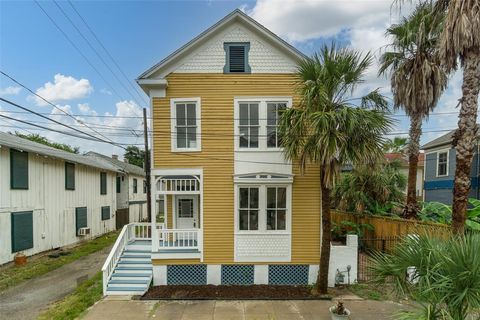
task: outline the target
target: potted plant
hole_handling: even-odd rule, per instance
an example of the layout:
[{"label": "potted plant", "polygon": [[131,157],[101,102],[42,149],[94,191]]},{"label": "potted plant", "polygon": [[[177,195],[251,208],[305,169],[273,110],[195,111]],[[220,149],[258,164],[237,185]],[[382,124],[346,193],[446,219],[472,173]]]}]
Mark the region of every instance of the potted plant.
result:
[{"label": "potted plant", "polygon": [[344,307],[343,302],[339,301],[336,304],[336,305],[330,307],[329,310],[331,315],[331,319],[334,320],[341,320],[350,319],[350,311]]}]

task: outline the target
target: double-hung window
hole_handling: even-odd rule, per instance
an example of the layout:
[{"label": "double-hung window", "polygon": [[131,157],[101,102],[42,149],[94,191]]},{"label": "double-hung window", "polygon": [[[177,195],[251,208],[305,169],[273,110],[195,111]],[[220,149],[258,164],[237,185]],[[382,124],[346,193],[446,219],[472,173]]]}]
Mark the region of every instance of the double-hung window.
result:
[{"label": "double-hung window", "polygon": [[239,190],[239,226],[240,230],[258,230],[259,214],[259,187],[240,187]]},{"label": "double-hung window", "polygon": [[278,125],[282,111],[291,106],[291,98],[286,97],[282,98],[272,97],[274,98],[241,98],[235,99],[235,147],[237,151],[245,151],[249,150],[262,151],[278,151],[281,146],[281,138],[278,133]]},{"label": "double-hung window", "polygon": [[267,230],[286,230],[286,205],[287,191],[286,187],[267,187],[267,220],[266,224]]},{"label": "double-hung window", "polygon": [[194,99],[172,99],[171,103],[172,125],[172,151],[200,151],[201,146],[200,139],[200,101],[199,97]]},{"label": "double-hung window", "polygon": [[271,102],[267,104],[267,148],[279,148],[281,143],[278,133],[277,128],[280,115],[282,111],[286,109],[286,103],[284,102],[279,103]]},{"label": "double-hung window", "polygon": [[445,152],[438,152],[437,157],[437,176],[447,176],[448,174],[448,151],[443,151]]},{"label": "double-hung window", "polygon": [[258,231],[262,232],[279,231],[286,232],[289,228],[288,226],[289,198],[288,194],[290,189],[286,186],[270,185],[264,185],[238,186],[237,201],[237,219],[239,231]]},{"label": "double-hung window", "polygon": [[239,103],[239,112],[240,116],[239,123],[239,139],[241,148],[258,148],[259,136],[259,103]]}]

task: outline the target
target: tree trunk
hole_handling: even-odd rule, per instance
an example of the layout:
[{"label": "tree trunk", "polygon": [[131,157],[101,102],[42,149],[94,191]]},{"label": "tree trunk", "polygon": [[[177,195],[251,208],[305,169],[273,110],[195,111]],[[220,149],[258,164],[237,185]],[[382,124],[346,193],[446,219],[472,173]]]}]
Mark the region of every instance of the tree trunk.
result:
[{"label": "tree trunk", "polygon": [[419,152],[420,138],[422,131],[422,116],[423,115],[419,114],[411,117],[411,122],[409,132],[410,139],[408,147],[409,168],[408,175],[407,195],[406,204],[403,214],[404,218],[411,219],[416,219],[419,208],[418,207],[416,191],[417,176],[417,172]]},{"label": "tree trunk", "polygon": [[330,253],[331,231],[330,201],[330,188],[325,187],[324,178],[324,171],[321,167],[320,172],[321,200],[321,226],[322,230],[321,249],[319,270],[316,283],[317,291],[321,294],[328,294],[328,277],[329,269]]},{"label": "tree trunk", "polygon": [[454,136],[454,144],[456,151],[456,166],[453,195],[452,218],[452,223],[453,231],[458,234],[463,234],[464,230],[468,200],[471,184],[471,167],[474,149],[477,133],[477,127],[476,123],[477,115],[477,106],[480,87],[480,53],[478,49],[473,48],[464,55],[462,94],[461,106],[458,123],[458,128]]}]

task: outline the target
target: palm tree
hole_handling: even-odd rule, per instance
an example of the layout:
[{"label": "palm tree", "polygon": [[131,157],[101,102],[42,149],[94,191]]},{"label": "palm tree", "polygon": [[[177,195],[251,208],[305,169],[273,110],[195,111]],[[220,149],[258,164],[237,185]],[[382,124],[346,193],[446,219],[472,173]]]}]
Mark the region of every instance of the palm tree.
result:
[{"label": "palm tree", "polygon": [[416,195],[416,187],[417,171],[420,143],[420,138],[422,131],[422,121],[435,107],[447,83],[447,74],[440,66],[437,48],[441,25],[437,23],[436,17],[432,15],[432,6],[428,4],[420,4],[408,18],[404,18],[399,24],[395,24],[388,28],[386,34],[392,38],[392,42],[387,48],[392,50],[383,53],[380,59],[381,64],[379,74],[391,73],[391,85],[394,98],[394,107],[403,109],[411,120],[409,132],[408,156],[409,164],[407,194],[407,199],[404,214],[404,218],[416,218],[419,208]]},{"label": "palm tree", "polygon": [[[446,239],[437,237],[427,234],[415,237],[408,237],[395,246],[392,253],[376,253],[372,258],[372,272],[374,276],[374,283],[381,286],[387,282],[393,285],[394,291],[404,298],[406,294],[415,301],[417,310],[407,312],[398,319],[453,320],[478,319],[478,308],[480,308],[480,256],[477,249],[480,245],[480,233],[473,232],[461,237],[453,236]],[[408,269],[410,276],[405,276]]]},{"label": "palm tree", "polygon": [[330,194],[342,166],[348,163],[354,164],[363,163],[374,163],[382,158],[382,150],[385,140],[383,136],[391,127],[392,121],[386,114],[387,103],[383,96],[376,90],[360,98],[359,106],[354,105],[351,94],[363,80],[364,75],[372,60],[370,53],[363,55],[349,48],[337,49],[333,43],[332,46],[323,46],[319,52],[301,62],[298,67],[298,88],[301,100],[298,105],[285,111],[282,115],[279,124],[279,130],[286,159],[297,161],[303,173],[307,164],[318,164],[320,171],[321,199],[321,223],[322,237],[319,273],[317,279],[317,292],[327,293],[331,235]]},{"label": "palm tree", "polygon": [[384,147],[384,151],[388,153],[403,153],[405,148],[408,144],[408,139],[409,138],[396,136],[392,139],[389,139],[386,143]]},{"label": "palm tree", "polygon": [[437,12],[441,14],[446,13],[443,31],[441,35],[440,46],[440,53],[441,63],[450,71],[456,70],[458,58],[463,69],[462,98],[457,130],[454,139],[454,144],[456,151],[456,166],[454,182],[452,227],[456,233],[464,233],[469,192],[471,187],[470,174],[475,142],[477,135],[477,109],[480,87],[480,4],[478,0],[437,0],[436,5]]}]

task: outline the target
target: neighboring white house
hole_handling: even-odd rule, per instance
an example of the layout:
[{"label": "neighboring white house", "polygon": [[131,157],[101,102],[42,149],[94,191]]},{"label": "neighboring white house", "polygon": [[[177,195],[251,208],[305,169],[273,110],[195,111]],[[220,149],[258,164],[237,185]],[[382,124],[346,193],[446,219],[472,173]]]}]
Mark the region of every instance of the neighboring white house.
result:
[{"label": "neighboring white house", "polygon": [[[148,218],[147,207],[146,203],[147,199],[145,173],[143,168],[118,160],[118,158],[115,154],[110,157],[94,152],[89,152],[85,154],[90,157],[94,157],[99,161],[104,162],[117,168],[116,184],[117,206],[117,217],[118,221],[117,228],[121,228],[124,224],[131,222],[139,222],[144,221]],[[126,216],[125,218],[121,217],[122,213],[128,215],[128,222]],[[128,209],[128,214],[127,212],[123,209]]]},{"label": "neighboring white house", "polygon": [[117,167],[88,156],[70,153],[30,141],[4,132],[0,132],[0,264],[11,261],[17,252],[21,252],[28,256],[44,251],[68,245],[106,233],[115,229],[116,193],[116,181]]}]

